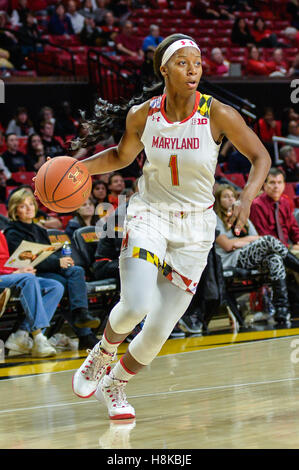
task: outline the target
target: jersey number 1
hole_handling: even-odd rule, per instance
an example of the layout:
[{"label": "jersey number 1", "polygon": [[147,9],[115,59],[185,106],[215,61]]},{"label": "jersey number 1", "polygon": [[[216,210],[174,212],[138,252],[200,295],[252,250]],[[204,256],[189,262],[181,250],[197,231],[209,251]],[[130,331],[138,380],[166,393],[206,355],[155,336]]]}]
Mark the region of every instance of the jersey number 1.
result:
[{"label": "jersey number 1", "polygon": [[174,186],[178,186],[179,184],[178,168],[177,155],[171,155],[170,158],[168,167],[169,166],[171,170],[172,185]]}]

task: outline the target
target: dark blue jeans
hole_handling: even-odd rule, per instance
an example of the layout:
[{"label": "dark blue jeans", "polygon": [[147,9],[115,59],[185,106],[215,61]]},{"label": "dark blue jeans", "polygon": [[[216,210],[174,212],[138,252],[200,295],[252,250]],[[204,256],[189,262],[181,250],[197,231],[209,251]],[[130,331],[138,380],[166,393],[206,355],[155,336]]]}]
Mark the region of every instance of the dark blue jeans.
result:
[{"label": "dark blue jeans", "polygon": [[63,294],[63,286],[58,282],[54,280],[41,278],[29,273],[11,273],[13,274],[1,275],[0,278],[0,288],[18,288],[19,292],[20,301],[24,310],[26,317],[20,326],[20,329],[30,332],[39,329],[45,328],[49,326],[49,323],[54,314]]},{"label": "dark blue jeans", "polygon": [[61,269],[57,272],[39,273],[39,276],[44,278],[51,279],[58,281],[63,285],[68,295],[70,307],[70,312],[65,312],[65,317],[79,338],[80,337],[85,336],[91,333],[91,328],[78,328],[74,326],[73,319],[73,310],[80,308],[88,309],[88,305],[87,290],[85,280],[85,273],[83,268],[79,266],[73,266],[66,269]]}]

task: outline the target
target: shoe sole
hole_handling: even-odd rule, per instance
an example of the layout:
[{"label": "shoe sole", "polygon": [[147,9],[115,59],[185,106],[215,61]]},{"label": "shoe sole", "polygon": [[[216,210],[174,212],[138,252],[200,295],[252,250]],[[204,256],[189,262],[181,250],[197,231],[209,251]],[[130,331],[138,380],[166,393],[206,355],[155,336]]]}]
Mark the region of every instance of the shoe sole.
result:
[{"label": "shoe sole", "polygon": [[92,328],[96,328],[101,325],[99,320],[90,320],[90,321],[79,323],[74,323],[75,326],[79,328],[88,328],[86,327]]},{"label": "shoe sole", "polygon": [[[80,398],[85,399],[90,398],[96,391],[96,387],[95,390],[93,392],[86,396],[83,396],[77,393],[74,388],[74,379],[75,373],[72,377],[72,389],[74,394]],[[102,378],[102,375],[101,376]]]},{"label": "shoe sole", "polygon": [[135,418],[135,416],[136,415],[129,414],[129,413],[127,414],[111,416],[109,414],[109,418],[112,420],[130,419]]}]

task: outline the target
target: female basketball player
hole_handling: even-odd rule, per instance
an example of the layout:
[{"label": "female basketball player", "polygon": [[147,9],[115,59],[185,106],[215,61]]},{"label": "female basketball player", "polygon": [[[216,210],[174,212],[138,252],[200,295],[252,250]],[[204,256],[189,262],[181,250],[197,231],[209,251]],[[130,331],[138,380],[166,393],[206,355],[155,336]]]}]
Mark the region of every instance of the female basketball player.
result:
[{"label": "female basketball player", "polygon": [[[121,300],[111,311],[102,340],[93,349],[73,377],[73,391],[80,397],[87,398],[95,393],[96,398],[105,402],[111,419],[131,418],[135,416],[134,408],[128,404],[124,390],[127,381],[155,358],[177,322],[186,310],[195,291],[215,236],[216,216],[213,210],[213,194],[214,174],[220,144],[223,136],[227,137],[237,149],[249,159],[252,165],[248,181],[231,216],[231,224],[236,220],[236,233],[240,232],[249,215],[251,203],[263,184],[270,167],[270,157],[261,142],[236,111],[207,95],[202,95],[197,89],[202,73],[200,48],[188,35],[176,34],[165,39],[156,49],[154,59],[155,73],[162,82],[148,92],[153,98],[144,102],[144,96],[139,100],[132,100],[127,107],[113,106],[100,100],[96,110],[97,120],[86,122],[89,127],[89,135],[81,140],[81,145],[85,146],[97,141],[104,129],[114,127],[128,110],[125,131],[118,146],[103,151],[83,161],[91,174],[110,172],[128,166],[144,148],[147,158],[139,184],[139,192],[132,196],[128,208],[123,245],[120,257]],[[145,316],[143,329],[130,344],[126,353],[111,371],[108,367],[116,354],[117,347]]]}]

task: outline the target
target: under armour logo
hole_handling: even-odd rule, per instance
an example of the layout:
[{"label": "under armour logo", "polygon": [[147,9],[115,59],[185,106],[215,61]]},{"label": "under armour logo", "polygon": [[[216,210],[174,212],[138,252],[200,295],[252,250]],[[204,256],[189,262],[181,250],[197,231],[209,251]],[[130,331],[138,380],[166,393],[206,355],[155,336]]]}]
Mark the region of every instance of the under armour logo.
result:
[{"label": "under armour logo", "polygon": [[[195,46],[194,42],[190,40],[188,41],[187,41],[190,45]],[[182,46],[185,46],[186,45],[186,41],[182,40],[181,43]]]},{"label": "under armour logo", "polygon": [[[75,167],[76,171],[73,175],[73,173],[69,173],[68,178],[73,180],[73,183],[76,183],[78,180],[78,176],[83,174],[83,172],[79,167]],[[79,180],[81,179],[80,177]]]},{"label": "under armour logo", "polygon": [[160,116],[157,117],[153,116],[152,117],[152,121],[158,120],[156,121],[159,122],[160,120]]}]

